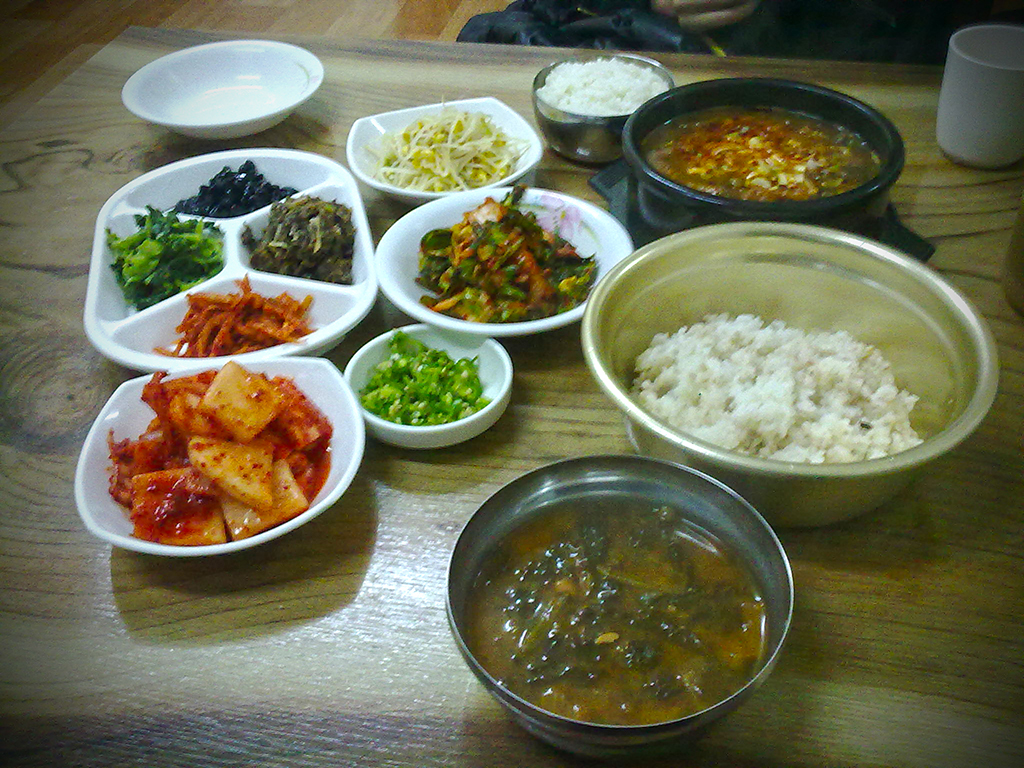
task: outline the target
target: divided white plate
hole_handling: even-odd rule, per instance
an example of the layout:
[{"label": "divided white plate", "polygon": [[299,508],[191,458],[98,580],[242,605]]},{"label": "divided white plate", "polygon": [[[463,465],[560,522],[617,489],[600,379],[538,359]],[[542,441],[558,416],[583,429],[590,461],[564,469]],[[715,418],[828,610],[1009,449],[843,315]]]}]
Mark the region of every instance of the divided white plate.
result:
[{"label": "divided white plate", "polygon": [[189,290],[218,293],[238,293],[237,281],[248,274],[252,290],[270,297],[286,292],[297,299],[313,295],[310,317],[314,331],[300,341],[235,356],[241,363],[294,355],[316,355],[336,345],[372,308],[377,292],[372,235],[355,179],[343,166],[322,156],[301,151],[281,149],[242,149],[212,153],[176,162],[145,174],[119,189],[102,207],[96,222],[84,314],[85,330],[90,341],[105,357],[139,371],[180,370],[205,362],[212,366],[229,358],[177,358],[155,353],[157,347],[173,346],[177,327],[187,308],[186,291],[138,312],[126,302],[111,270],[112,256],[107,245],[107,228],[122,237],[138,230],[133,216],[144,213],[147,205],[167,212],[180,200],[193,195],[225,166],[236,169],[246,160],[252,160],[260,173],[272,184],[299,189],[299,194],[337,201],[351,209],[355,235],[352,285],[344,285],[263,272],[250,268],[248,250],[242,245],[241,235],[246,225],[258,236],[267,221],[269,206],[239,217],[212,220],[225,235],[224,270]]}]

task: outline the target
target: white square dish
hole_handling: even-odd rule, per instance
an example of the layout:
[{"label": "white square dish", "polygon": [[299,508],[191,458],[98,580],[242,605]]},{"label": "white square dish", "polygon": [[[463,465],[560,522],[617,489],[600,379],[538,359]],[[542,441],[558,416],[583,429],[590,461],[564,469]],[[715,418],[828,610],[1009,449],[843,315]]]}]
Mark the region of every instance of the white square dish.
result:
[{"label": "white square dish", "polygon": [[[331,466],[326,481],[308,509],[292,519],[248,538],[206,546],[181,546],[156,543],[132,536],[133,526],[126,509],[110,496],[108,481],[111,462],[107,436],[113,431],[113,439],[137,438],[154,418],[153,411],[141,399],[142,389],[152,376],[141,376],[125,382],[115,390],[90,428],[78,460],[74,483],[75,499],[79,514],[88,530],[99,538],[124,549],[165,556],[184,557],[225,554],[253,547],[281,536],[311,520],[333,505],[349,486],[360,465],[365,445],[365,430],[361,407],[341,372],[330,361],[316,358],[284,358],[244,364],[247,370],[272,376],[287,376],[331,422],[333,432],[330,443]],[[201,364],[191,372],[219,369],[219,365]]]},{"label": "white square dish", "polygon": [[543,142],[530,123],[508,105],[493,97],[481,97],[419,106],[372,115],[355,121],[347,137],[346,154],[348,166],[359,180],[368,186],[403,202],[414,205],[450,196],[460,191],[433,192],[410,190],[377,179],[374,174],[375,161],[369,148],[379,144],[385,134],[401,130],[420,118],[439,113],[446,108],[486,114],[496,127],[508,135],[525,143],[525,148],[511,173],[486,186],[493,187],[508,185],[522,179],[538,165],[543,154]]}]

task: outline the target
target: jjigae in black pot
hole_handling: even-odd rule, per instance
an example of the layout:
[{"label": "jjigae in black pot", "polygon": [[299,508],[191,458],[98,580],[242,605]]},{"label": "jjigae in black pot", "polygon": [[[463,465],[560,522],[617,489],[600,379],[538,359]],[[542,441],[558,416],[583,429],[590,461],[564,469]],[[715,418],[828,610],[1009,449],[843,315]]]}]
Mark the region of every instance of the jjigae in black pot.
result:
[{"label": "jjigae in black pot", "polygon": [[[629,204],[650,230],[663,235],[697,225],[736,220],[761,220],[812,223],[874,235],[888,204],[889,191],[904,167],[904,144],[896,127],[878,110],[845,94],[815,85],[793,81],[761,78],[728,78],[700,82],[672,89],[647,101],[632,114],[624,126],[622,140],[624,158],[629,167]],[[645,158],[644,139],[658,127],[697,110],[728,106],[747,108],[781,108],[839,125],[859,135],[878,156],[881,167],[873,177],[846,192],[801,200],[759,201],[727,197],[703,192],[670,180],[655,170]]]}]

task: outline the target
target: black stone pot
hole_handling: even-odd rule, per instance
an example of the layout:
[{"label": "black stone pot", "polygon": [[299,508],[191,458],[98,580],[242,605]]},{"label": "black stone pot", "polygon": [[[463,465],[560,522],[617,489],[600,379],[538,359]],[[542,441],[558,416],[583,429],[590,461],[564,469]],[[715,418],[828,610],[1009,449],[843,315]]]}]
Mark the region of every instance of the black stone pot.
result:
[{"label": "black stone pot", "polygon": [[[628,193],[631,215],[638,217],[647,229],[660,236],[699,225],[739,220],[763,220],[818,224],[875,236],[886,215],[889,191],[904,167],[904,144],[896,127],[879,111],[843,93],[810,84],[785,80],[761,78],[736,78],[704,81],[671,89],[642,104],[626,121],[622,134],[623,156],[629,168]],[[735,199],[704,193],[666,179],[651,168],[642,155],[641,146],[645,137],[654,129],[689,112],[720,106],[784,108],[842,125],[860,135],[880,156],[881,169],[874,178],[854,189],[836,195],[809,200],[764,202]]]}]

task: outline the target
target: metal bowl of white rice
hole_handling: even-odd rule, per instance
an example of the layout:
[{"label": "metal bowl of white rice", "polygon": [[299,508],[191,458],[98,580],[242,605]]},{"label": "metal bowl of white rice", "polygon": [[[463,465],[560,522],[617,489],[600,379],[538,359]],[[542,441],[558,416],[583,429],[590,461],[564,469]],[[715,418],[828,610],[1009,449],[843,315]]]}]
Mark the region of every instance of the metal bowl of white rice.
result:
[{"label": "metal bowl of white rice", "polygon": [[622,129],[629,116],[643,103],[674,86],[674,81],[670,71],[656,61],[638,54],[583,54],[551,63],[536,75],[532,88],[535,119],[551,148],[570,160],[595,164],[608,163],[620,157]]},{"label": "metal bowl of white rice", "polygon": [[769,222],[743,222],[697,227],[645,245],[606,274],[591,294],[580,328],[585,359],[598,384],[624,414],[632,443],[640,453],[683,463],[711,475],[739,492],[775,526],[815,526],[848,519],[887,503],[930,464],[965,440],[985,417],[997,393],[998,365],[995,343],[985,321],[965,297],[934,270],[889,247],[857,235],[818,226]]}]

